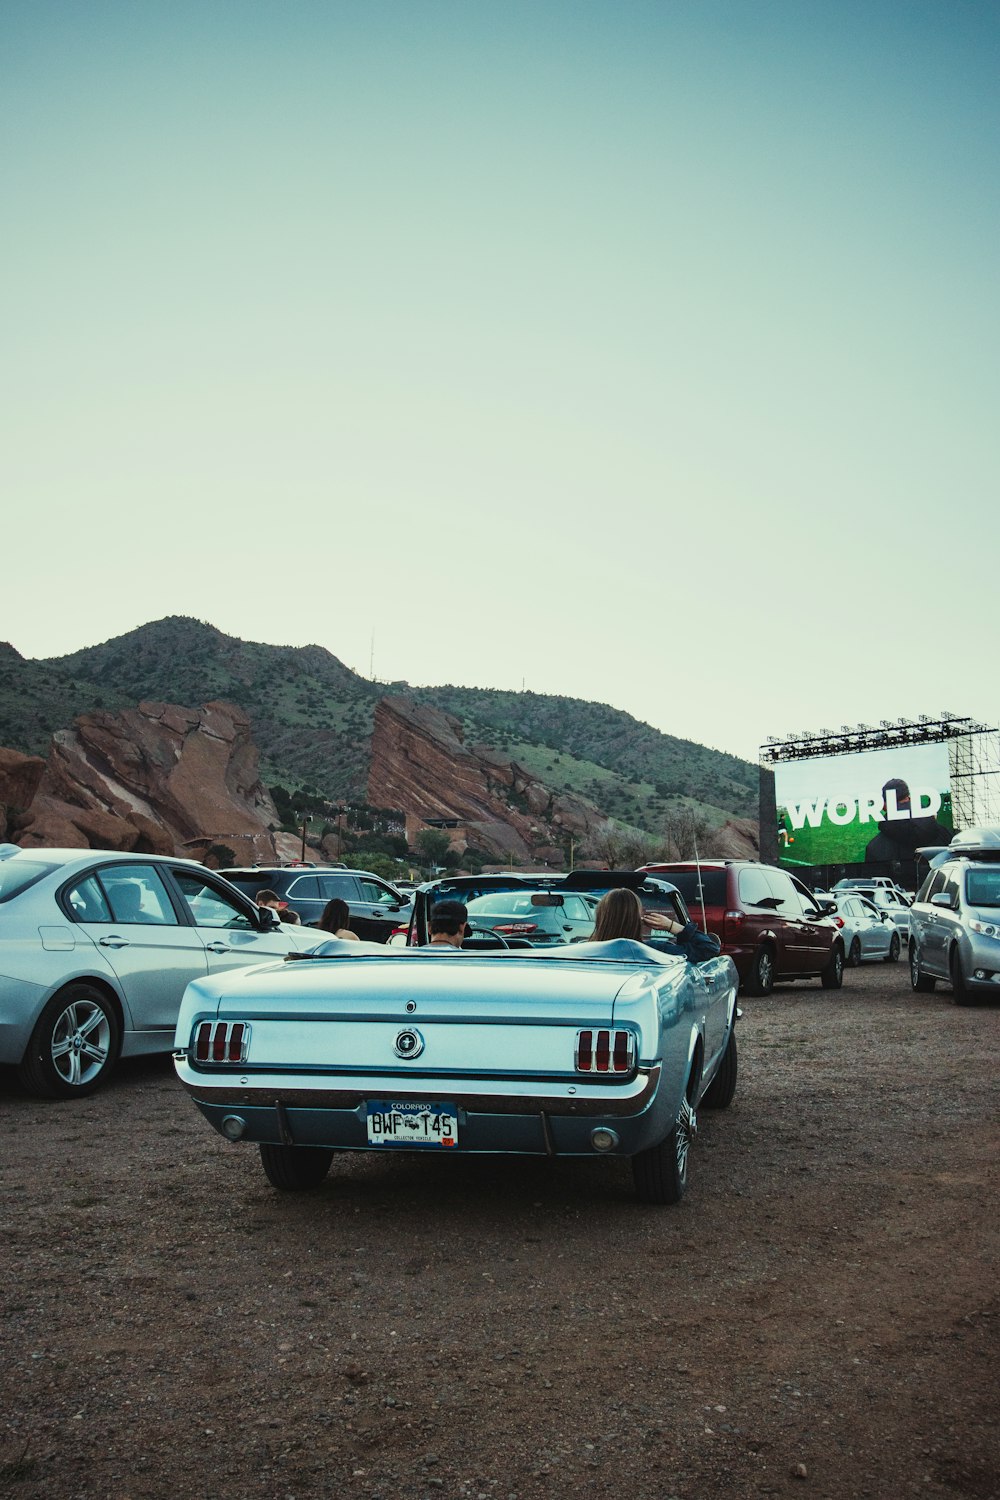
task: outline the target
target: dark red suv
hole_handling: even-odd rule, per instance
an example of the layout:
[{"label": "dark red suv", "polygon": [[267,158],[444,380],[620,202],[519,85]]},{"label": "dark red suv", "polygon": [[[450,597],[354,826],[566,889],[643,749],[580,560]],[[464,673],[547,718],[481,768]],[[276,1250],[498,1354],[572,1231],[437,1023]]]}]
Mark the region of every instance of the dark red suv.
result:
[{"label": "dark red suv", "polygon": [[734,960],[745,994],[768,995],[775,982],[819,977],[824,988],[841,988],[845,958],[843,941],[835,923],[804,885],[785,871],[750,860],[709,860],[701,862],[651,863],[642,869],[666,877],[679,889],[694,920],[702,926],[702,908],[708,931],[718,935],[724,952]]}]

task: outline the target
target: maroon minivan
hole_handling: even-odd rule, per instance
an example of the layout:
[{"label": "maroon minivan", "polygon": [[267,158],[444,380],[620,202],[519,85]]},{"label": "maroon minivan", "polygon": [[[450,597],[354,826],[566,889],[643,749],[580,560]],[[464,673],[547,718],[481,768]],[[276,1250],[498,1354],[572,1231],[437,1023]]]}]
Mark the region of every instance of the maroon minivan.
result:
[{"label": "maroon minivan", "polygon": [[775,982],[819,977],[825,989],[841,988],[845,959],[843,941],[836,925],[803,884],[785,871],[753,861],[732,859],[695,862],[654,862],[641,867],[648,873],[664,876],[677,886],[696,924],[707,925],[707,930],[718,935],[724,952],[734,960],[745,994],[768,995]]}]

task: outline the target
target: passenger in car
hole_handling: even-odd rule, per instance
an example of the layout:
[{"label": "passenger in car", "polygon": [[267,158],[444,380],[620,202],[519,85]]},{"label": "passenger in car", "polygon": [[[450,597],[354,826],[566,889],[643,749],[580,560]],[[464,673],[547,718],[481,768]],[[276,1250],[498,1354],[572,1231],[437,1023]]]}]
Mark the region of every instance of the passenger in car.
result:
[{"label": "passenger in car", "polygon": [[[616,888],[607,892],[598,904],[595,914],[595,927],[591,939],[598,941],[624,938],[648,943],[659,951],[684,957],[693,962],[703,962],[718,955],[721,945],[717,935],[703,933],[692,920],[685,925],[665,913],[644,910],[637,893],[624,888]],[[644,929],[652,929],[652,935],[643,936]]]},{"label": "passenger in car", "polygon": [[350,912],[347,902],[340,898],[333,898],[327,903],[319,920],[315,925],[320,929],[340,939],[359,941],[358,935],[349,928]]},{"label": "passenger in car", "polygon": [[442,951],[460,951],[465,935],[468,917],[467,907],[462,902],[446,900],[433,905],[430,917],[430,945]]}]

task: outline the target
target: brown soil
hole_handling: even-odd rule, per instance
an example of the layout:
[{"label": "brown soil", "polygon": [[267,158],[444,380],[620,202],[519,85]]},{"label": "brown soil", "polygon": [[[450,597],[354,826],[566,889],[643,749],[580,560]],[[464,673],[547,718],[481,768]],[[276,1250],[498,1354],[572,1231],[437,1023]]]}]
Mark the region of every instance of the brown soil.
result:
[{"label": "brown soil", "polygon": [[70,1106],[25,1099],[9,1075],[0,1080],[3,1326],[0,1360],[0,1491],[23,1500],[62,1497],[489,1497],[619,1496],[639,1500],[758,1496],[996,1496],[1000,1491],[996,1415],[998,1127],[995,1082],[1000,1042],[1000,1007],[954,1008],[949,992],[912,996],[903,965],[853,971],[838,995],[809,984],[743,1003],[740,1088],[729,1112],[703,1115],[686,1201],[676,1210],[638,1207],[626,1163],[342,1156],[318,1192],[281,1196],[266,1184],[254,1148],[228,1146],[200,1119],[163,1058],[124,1066],[108,1091]]}]

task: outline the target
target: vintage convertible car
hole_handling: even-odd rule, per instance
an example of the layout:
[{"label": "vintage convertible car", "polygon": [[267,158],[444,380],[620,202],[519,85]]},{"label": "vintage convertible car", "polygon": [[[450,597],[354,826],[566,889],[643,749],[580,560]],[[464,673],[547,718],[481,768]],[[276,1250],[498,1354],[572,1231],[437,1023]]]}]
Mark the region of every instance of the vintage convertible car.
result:
[{"label": "vintage convertible car", "polygon": [[[179,1017],[174,1056],[180,1079],[207,1120],[229,1140],[258,1143],[264,1171],[275,1188],[309,1188],[323,1181],[336,1150],[415,1150],[631,1157],[637,1195],[647,1203],[673,1203],[683,1195],[699,1106],[726,1108],[734,1095],[737,1071],[735,967],[727,956],[695,963],[628,938],[555,947],[474,951],[428,947],[399,948],[332,940],[308,956],[189,984]],[[682,919],[688,915],[675,891],[670,900]]]}]

